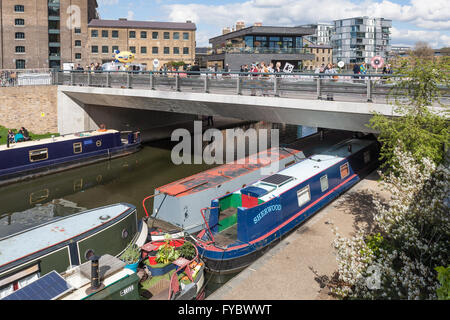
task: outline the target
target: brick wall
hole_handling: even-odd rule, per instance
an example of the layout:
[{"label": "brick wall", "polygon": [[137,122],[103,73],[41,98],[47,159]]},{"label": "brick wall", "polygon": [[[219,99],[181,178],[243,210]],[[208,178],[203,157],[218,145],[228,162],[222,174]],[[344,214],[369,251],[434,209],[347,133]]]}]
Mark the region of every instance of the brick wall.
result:
[{"label": "brick wall", "polygon": [[58,132],[57,121],[57,86],[26,86],[22,87],[0,87],[0,125],[9,128],[14,128],[19,129],[23,126],[35,134],[52,133]]}]

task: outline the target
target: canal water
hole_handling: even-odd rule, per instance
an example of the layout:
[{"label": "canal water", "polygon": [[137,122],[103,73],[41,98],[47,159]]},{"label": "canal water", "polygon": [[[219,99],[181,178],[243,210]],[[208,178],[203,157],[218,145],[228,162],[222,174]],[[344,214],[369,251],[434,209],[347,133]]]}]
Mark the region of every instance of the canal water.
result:
[{"label": "canal water", "polygon": [[[174,165],[171,160],[171,150],[176,143],[169,140],[163,140],[156,142],[144,144],[142,149],[138,152],[128,156],[75,169],[0,188],[0,238],[61,217],[66,216],[85,210],[122,202],[132,204],[137,207],[139,217],[145,217],[145,213],[142,207],[142,200],[147,196],[153,194],[155,188],[214,167],[214,165],[198,164],[188,164]],[[297,126],[284,126],[265,123],[258,123],[249,126],[256,129],[276,127],[280,129],[280,144],[291,142],[296,139]],[[207,295],[220,286],[224,279],[216,279],[207,274]],[[150,213],[153,205],[149,201],[148,206]],[[226,280],[232,277],[227,275]]]}]

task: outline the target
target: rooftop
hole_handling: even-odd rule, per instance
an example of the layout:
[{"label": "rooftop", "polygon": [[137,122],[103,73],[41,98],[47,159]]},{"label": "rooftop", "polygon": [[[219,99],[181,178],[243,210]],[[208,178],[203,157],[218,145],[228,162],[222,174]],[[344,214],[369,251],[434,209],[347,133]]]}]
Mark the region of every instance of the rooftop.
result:
[{"label": "rooftop", "polygon": [[147,21],[133,21],[125,19],[111,20],[94,19],[89,22],[88,27],[104,27],[125,28],[148,29],[153,29],[176,30],[196,30],[196,26],[195,23],[189,22],[169,22]]}]

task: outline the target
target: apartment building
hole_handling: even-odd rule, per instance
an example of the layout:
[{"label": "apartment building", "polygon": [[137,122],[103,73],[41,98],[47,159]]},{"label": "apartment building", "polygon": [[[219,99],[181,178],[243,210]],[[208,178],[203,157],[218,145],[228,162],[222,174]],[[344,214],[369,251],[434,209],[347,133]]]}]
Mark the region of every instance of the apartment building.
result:
[{"label": "apartment building", "polygon": [[314,59],[308,60],[303,60],[303,70],[314,70],[321,67],[322,65],[325,66],[330,63],[333,63],[333,49],[331,45],[318,45],[305,39],[304,40],[304,47],[309,49],[310,53],[314,55]]},{"label": "apartment building", "polygon": [[383,18],[371,18],[364,16],[338,20],[334,20],[334,33],[331,37],[331,41],[333,49],[333,62],[336,63],[342,61],[347,64],[360,63],[364,61],[370,63],[371,58],[375,56],[380,56],[386,59],[391,50],[390,37],[390,29],[392,26],[392,20],[388,20]]},{"label": "apartment building", "polygon": [[[148,70],[153,69],[153,62],[156,58],[161,66],[172,61],[182,61],[188,64],[193,64],[195,60],[195,55],[196,41],[195,37],[196,25],[190,21],[181,23],[177,22],[132,21],[126,19],[112,20],[105,20],[93,19],[88,25],[88,40],[87,47],[88,51],[83,57],[82,51],[76,53],[74,62],[82,64],[84,66],[91,63],[104,63],[113,61],[113,54],[115,50],[133,52],[135,55],[134,63],[147,65]],[[77,43],[80,49],[85,45]]]},{"label": "apartment building", "polygon": [[98,17],[96,0],[1,0],[0,5],[0,69],[60,68],[63,62],[71,62],[76,53],[73,44],[76,40],[86,43],[87,27],[90,20]]},{"label": "apartment building", "polygon": [[316,45],[329,45],[330,43],[331,35],[333,34],[334,28],[334,24],[329,23],[325,23],[319,22],[320,23],[303,25],[301,26],[304,27],[312,28],[316,31],[313,35],[309,35],[305,36],[305,39],[311,42]]}]

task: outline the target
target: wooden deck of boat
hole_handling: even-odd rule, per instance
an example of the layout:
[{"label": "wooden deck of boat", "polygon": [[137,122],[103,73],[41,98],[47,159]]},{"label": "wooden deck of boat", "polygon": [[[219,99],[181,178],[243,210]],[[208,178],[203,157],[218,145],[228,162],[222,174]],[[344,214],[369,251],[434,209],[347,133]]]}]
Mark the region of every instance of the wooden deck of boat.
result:
[{"label": "wooden deck of boat", "polygon": [[224,230],[219,233],[214,234],[214,236],[215,244],[220,247],[225,247],[237,241],[237,224],[234,224],[234,225]]}]

